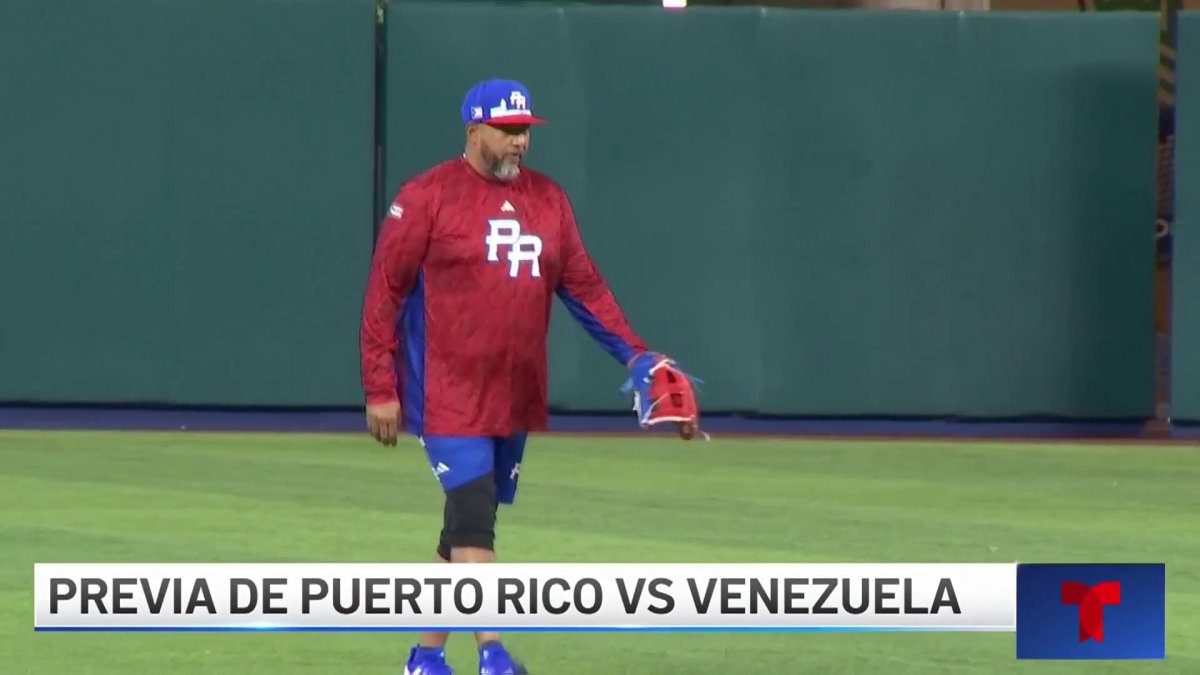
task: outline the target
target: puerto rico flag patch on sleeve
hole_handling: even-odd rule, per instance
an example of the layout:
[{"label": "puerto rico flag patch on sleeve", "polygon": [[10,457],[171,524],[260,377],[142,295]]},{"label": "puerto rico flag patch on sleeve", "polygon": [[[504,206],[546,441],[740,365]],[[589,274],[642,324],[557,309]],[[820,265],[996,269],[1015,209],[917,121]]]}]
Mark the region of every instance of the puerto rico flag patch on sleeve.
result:
[{"label": "puerto rico flag patch on sleeve", "polygon": [[1095,660],[1164,659],[1165,655],[1165,564],[1019,564],[1017,570],[1016,649],[1018,659]]}]

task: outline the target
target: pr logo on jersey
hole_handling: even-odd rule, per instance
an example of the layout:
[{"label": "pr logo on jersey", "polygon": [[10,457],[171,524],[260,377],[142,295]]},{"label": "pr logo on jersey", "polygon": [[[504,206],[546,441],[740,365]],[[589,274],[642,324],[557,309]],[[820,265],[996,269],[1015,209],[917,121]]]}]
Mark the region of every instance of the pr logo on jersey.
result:
[{"label": "pr logo on jersey", "polygon": [[505,259],[509,264],[509,276],[513,278],[520,276],[524,263],[529,263],[529,276],[540,277],[540,256],[542,249],[542,240],[538,236],[530,234],[522,234],[520,223],[514,219],[493,219],[488,221],[491,232],[485,237],[488,262],[500,262],[500,255],[503,250]]},{"label": "pr logo on jersey", "polygon": [[1165,657],[1165,565],[1158,564],[1019,564],[1017,571],[1017,657],[1023,659],[1161,659]]}]

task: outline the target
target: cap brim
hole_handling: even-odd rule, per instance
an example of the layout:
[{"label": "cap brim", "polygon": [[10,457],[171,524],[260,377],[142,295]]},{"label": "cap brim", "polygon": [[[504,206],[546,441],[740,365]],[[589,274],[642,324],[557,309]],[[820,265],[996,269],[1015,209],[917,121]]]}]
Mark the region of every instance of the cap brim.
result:
[{"label": "cap brim", "polygon": [[530,115],[522,115],[518,116],[511,116],[488,120],[483,123],[493,126],[513,126],[536,125],[546,124],[546,120]]}]

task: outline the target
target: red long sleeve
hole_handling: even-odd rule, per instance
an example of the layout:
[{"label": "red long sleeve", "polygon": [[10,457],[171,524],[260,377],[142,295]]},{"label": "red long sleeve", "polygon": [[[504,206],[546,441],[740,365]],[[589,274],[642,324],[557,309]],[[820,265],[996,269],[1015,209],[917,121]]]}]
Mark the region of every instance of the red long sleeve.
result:
[{"label": "red long sleeve", "polygon": [[367,282],[360,334],[363,388],[369,404],[400,400],[403,428],[417,436],[506,436],[515,432],[544,430],[548,423],[547,339],[552,302],[555,294],[605,350],[623,365],[646,347],[630,327],[585,247],[564,191],[555,182],[534,170],[524,170],[516,180],[504,182],[482,175],[461,158],[445,162],[412,179],[399,193],[381,232]]},{"label": "red long sleeve", "polygon": [[397,318],[403,310],[404,302],[413,288],[427,251],[431,226],[427,205],[429,197],[425,188],[418,184],[409,184],[402,189],[393,203],[383,224],[373,256],[364,297],[360,334],[361,378],[368,405],[387,402],[398,399],[395,367]]}]

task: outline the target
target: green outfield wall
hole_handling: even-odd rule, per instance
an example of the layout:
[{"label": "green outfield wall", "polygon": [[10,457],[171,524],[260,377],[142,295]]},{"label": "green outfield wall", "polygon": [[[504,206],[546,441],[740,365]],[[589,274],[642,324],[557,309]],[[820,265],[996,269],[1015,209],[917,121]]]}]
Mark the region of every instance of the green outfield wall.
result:
[{"label": "green outfield wall", "polygon": [[[642,337],[706,380],[704,405],[711,409],[804,415],[1139,416],[1152,413],[1156,18],[1147,14],[802,12],[699,8],[683,12],[615,6],[393,2],[387,14],[384,87],[373,88],[372,2],[347,0],[116,1],[105,4],[11,0],[0,7],[0,72],[7,83],[0,111],[0,229],[0,281],[7,292],[0,341],[0,400],[358,406],[357,318],[372,236],[372,212],[411,175],[462,151],[461,96],[474,81],[495,75],[523,79],[550,125],[536,130],[529,164],[557,178],[571,195],[588,245]],[[1200,143],[1188,140],[1191,64],[1200,60],[1180,48],[1179,199],[1175,349],[1177,416],[1200,414],[1200,324],[1186,311],[1200,304],[1200,264],[1200,238],[1186,235],[1188,216],[1200,208],[1182,185],[1200,170]],[[552,405],[562,410],[619,411],[622,370],[556,305],[550,358]],[[375,93],[385,115],[383,193],[372,196]],[[1200,39],[1195,19],[1186,17],[1180,43]]]},{"label": "green outfield wall", "polygon": [[[708,406],[784,414],[1144,415],[1151,411],[1156,30],[1153,16],[1003,15],[744,11],[649,12],[634,8],[514,9],[438,3],[401,3],[390,15],[388,186],[461,147],[456,111],[464,90],[479,77],[505,73],[525,79],[549,125],[535,134],[531,163],[560,179],[574,199],[584,236],[639,331],[655,347],[672,353],[708,381]],[[620,405],[611,384],[621,373],[560,310],[554,322],[552,402],[566,408],[608,409]],[[488,35],[502,35],[522,49],[504,49]]]},{"label": "green outfield wall", "polygon": [[0,336],[0,400],[191,403],[195,404],[346,404],[357,397],[357,303],[372,244],[372,0],[105,0],[2,0],[0,10],[0,287],[4,288]]},{"label": "green outfield wall", "polygon": [[1186,12],[1180,15],[1177,78],[1176,210],[1176,226],[1173,232],[1173,307],[1172,356],[1173,409],[1176,418],[1200,420],[1200,233],[1195,229],[1200,220],[1200,129],[1200,13]]}]

